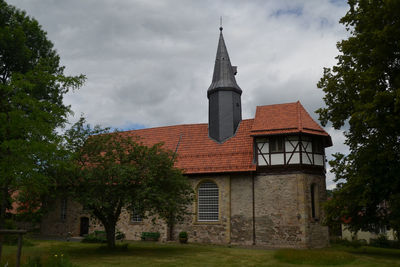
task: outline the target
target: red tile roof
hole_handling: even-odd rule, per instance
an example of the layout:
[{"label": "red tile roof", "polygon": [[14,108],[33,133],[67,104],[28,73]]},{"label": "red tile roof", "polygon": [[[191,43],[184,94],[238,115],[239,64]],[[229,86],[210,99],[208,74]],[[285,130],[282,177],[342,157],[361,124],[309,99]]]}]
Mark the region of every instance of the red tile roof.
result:
[{"label": "red tile roof", "polygon": [[329,134],[320,126],[314,121],[304,108],[299,101],[299,102],[264,106],[257,106],[255,120],[251,132],[251,136],[264,135],[284,134],[291,133],[307,133],[329,137]]},{"label": "red tile roof", "polygon": [[241,122],[235,135],[231,138],[221,144],[208,137],[208,124],[189,124],[143,129],[124,132],[126,134],[141,137],[144,144],[148,145],[152,145],[156,143],[163,142],[165,148],[173,151],[177,151],[177,158],[176,167],[183,169],[186,174],[239,172],[256,171],[256,166],[253,162],[253,136],[292,133],[307,133],[317,135],[326,136],[330,141],[330,136],[314,121],[299,102],[292,103],[257,107],[255,119],[248,119]]},{"label": "red tile roof", "polygon": [[125,133],[142,137],[143,144],[150,145],[160,142],[164,142],[164,148],[177,152],[177,160],[176,167],[183,169],[186,174],[207,173],[238,172],[253,171],[257,168],[253,163],[253,139],[249,133],[253,123],[253,119],[241,121],[235,136],[220,144],[208,137],[208,124],[191,124],[161,127],[130,131]]}]

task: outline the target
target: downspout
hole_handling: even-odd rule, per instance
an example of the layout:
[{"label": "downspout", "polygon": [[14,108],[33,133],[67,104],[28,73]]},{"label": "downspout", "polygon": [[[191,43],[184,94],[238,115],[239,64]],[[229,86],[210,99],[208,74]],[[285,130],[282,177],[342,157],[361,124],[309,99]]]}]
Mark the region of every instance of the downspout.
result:
[{"label": "downspout", "polygon": [[252,179],[252,214],[253,232],[253,245],[257,244],[256,243],[256,237],[255,220],[255,183],[254,172],[251,173]]},{"label": "downspout", "polygon": [[[175,214],[170,214],[169,219],[167,225],[167,240],[172,241],[174,237],[175,215],[174,217]],[[172,160],[175,161],[175,160],[180,143],[183,135],[181,132],[179,139],[177,143],[176,148],[172,157]]]}]

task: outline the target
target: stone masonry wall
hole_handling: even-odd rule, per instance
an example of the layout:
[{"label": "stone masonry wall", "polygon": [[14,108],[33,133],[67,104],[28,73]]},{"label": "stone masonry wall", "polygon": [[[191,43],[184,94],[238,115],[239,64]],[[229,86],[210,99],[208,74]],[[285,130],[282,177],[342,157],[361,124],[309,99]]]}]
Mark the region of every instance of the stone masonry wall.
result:
[{"label": "stone masonry wall", "polygon": [[[124,209],[121,212],[120,218],[116,226],[116,230],[120,231],[124,233],[127,240],[141,240],[141,236],[142,232],[160,232],[160,241],[166,241],[167,237],[167,229],[166,225],[163,220],[155,220],[155,222],[152,221],[152,218],[144,218],[142,222],[131,222],[131,214],[128,210]],[[97,230],[104,231],[104,228],[100,221],[94,218],[91,218],[90,222],[90,226],[89,233],[93,232]]]},{"label": "stone masonry wall", "polygon": [[[322,202],[326,200],[325,177],[322,175],[315,175],[300,173],[294,173],[292,174],[280,174],[258,175],[255,179],[255,204],[256,244],[274,247],[297,247],[295,248],[324,247],[329,245],[328,231],[327,227],[320,225],[324,215],[321,206]],[[313,219],[311,215],[311,184],[315,183],[318,189],[316,204],[316,210],[318,219]]]},{"label": "stone masonry wall", "polygon": [[50,236],[54,236],[67,237],[69,232],[70,232],[72,236],[79,236],[80,232],[80,217],[89,217],[89,215],[85,214],[80,204],[69,199],[67,201],[66,217],[64,221],[61,217],[61,213],[62,199],[57,199],[50,208],[50,211],[42,218],[42,222],[40,225],[40,231],[42,235]]},{"label": "stone masonry wall", "polygon": [[219,222],[198,222],[196,214],[197,208],[197,196],[195,197],[195,201],[190,209],[194,215],[185,217],[187,218],[181,223],[175,226],[174,231],[175,238],[179,232],[184,231],[188,233],[189,242],[212,243],[219,244],[230,243],[230,208],[229,204],[230,196],[230,177],[227,175],[210,175],[208,176],[198,176],[189,178],[196,195],[198,186],[203,182],[211,181],[217,184],[219,189]]},{"label": "stone masonry wall", "polygon": [[[314,248],[324,247],[329,246],[329,238],[328,227],[321,225],[325,217],[324,211],[321,204],[327,200],[326,191],[326,182],[324,176],[317,175],[303,174],[304,184],[305,197],[306,209],[307,222],[306,233],[306,239],[307,247]],[[317,185],[316,200],[316,219],[312,218],[311,205],[311,187],[312,183]]]},{"label": "stone masonry wall", "polygon": [[249,245],[253,245],[253,215],[252,178],[250,174],[245,175],[232,175],[231,178],[231,244]]},{"label": "stone masonry wall", "polygon": [[255,178],[255,213],[256,245],[265,245],[271,247],[306,247],[305,242],[304,212],[304,205],[302,199],[304,192],[301,184],[302,180],[301,175],[295,174],[287,174],[281,175],[274,174],[272,175],[257,175]]},{"label": "stone masonry wall", "polygon": [[[230,196],[230,177],[226,175],[220,176],[214,175],[207,176],[189,177],[190,181],[196,193],[199,185],[203,182],[211,181],[217,184],[219,189],[219,222],[197,222],[196,211],[197,213],[197,200],[189,207],[189,212],[194,214],[186,216],[184,221],[174,226],[174,238],[177,239],[179,232],[184,231],[188,232],[189,242],[224,244],[229,243],[230,220],[229,212],[230,212],[229,202]],[[140,240],[141,232],[160,232],[160,241],[167,241],[167,225],[163,220],[157,219],[155,224],[151,221],[152,218],[144,219],[143,222],[130,222],[130,213],[123,209],[120,219],[117,224],[117,229],[125,234],[127,240]],[[91,219],[90,224],[90,232],[97,230],[103,230],[103,226],[95,219]]]},{"label": "stone masonry wall", "polygon": [[[260,174],[254,176],[255,218],[255,244],[271,247],[293,247],[297,248],[322,247],[329,245],[328,228],[321,225],[324,215],[320,204],[326,200],[325,177],[321,175],[313,175],[301,173],[291,174]],[[198,186],[203,182],[212,181],[218,185],[219,191],[219,222],[197,222],[197,200],[187,209],[194,214],[186,216],[185,220],[174,227],[174,237],[176,241],[179,232],[184,231],[188,232],[189,242],[248,245],[253,244],[253,190],[251,174],[191,176],[189,178],[196,194]],[[80,235],[80,217],[90,217],[89,233],[98,230],[105,230],[100,222],[83,211],[81,205],[69,200],[67,204],[67,216],[65,220],[61,220],[61,200],[57,200],[54,204],[52,211],[44,217],[41,226],[41,233],[45,235],[54,235],[66,237],[69,231],[74,236]],[[116,227],[120,231],[124,232],[127,240],[140,240],[141,232],[160,232],[162,241],[167,240],[167,227],[164,221],[158,219],[154,224],[151,217],[140,222],[131,222],[131,215],[129,211],[123,210]],[[311,215],[311,184],[316,184],[318,189],[317,214],[315,220]]]}]

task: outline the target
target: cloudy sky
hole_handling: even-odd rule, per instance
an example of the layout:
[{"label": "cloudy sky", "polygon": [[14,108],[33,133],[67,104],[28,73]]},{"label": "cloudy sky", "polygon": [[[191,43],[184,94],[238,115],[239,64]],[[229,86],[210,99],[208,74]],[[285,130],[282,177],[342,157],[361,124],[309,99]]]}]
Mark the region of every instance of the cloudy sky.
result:
[{"label": "cloudy sky", "polygon": [[[317,122],[318,117],[313,111],[323,106],[323,92],[317,88],[316,84],[322,75],[323,67],[330,67],[336,63],[335,57],[338,53],[336,43],[347,36],[344,26],[337,22],[346,12],[348,7],[345,0],[256,0],[252,1],[184,0],[5,0],[10,4],[24,10],[31,16],[37,19],[53,42],[69,75],[85,74],[88,80],[81,89],[67,95],[64,101],[71,105],[75,115],[71,120],[76,120],[83,112],[89,123],[127,130],[131,129],[189,123],[208,122],[208,105],[206,92],[211,80],[219,33],[220,16],[223,17],[224,37],[232,64],[238,66],[237,82],[243,91],[242,98],[243,118],[254,118],[256,105],[264,105],[300,101]],[[334,146],[328,149],[327,153],[346,152],[343,134],[327,126],[326,130],[332,135]],[[327,188],[333,188],[332,175],[328,173]]]}]

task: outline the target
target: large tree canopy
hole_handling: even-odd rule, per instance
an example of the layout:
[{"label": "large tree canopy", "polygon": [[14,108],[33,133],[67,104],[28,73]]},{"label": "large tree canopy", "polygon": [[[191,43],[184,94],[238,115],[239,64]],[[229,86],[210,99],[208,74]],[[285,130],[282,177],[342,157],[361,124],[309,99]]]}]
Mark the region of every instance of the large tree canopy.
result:
[{"label": "large tree canopy", "polygon": [[72,197],[83,205],[85,209],[98,219],[103,225],[106,231],[109,248],[115,246],[115,228],[120,216],[122,209],[140,211],[142,216],[151,215],[155,218],[163,219],[169,223],[178,219],[182,219],[182,216],[188,213],[188,206],[192,200],[192,189],[187,178],[183,176],[180,170],[174,168],[174,158],[172,153],[163,149],[161,143],[150,146],[143,145],[139,138],[131,136],[127,133],[115,132],[111,133],[106,129],[95,128],[91,129],[82,119],[67,131],[68,149],[75,152],[71,171],[69,187],[65,191],[72,193]]},{"label": "large tree canopy", "polygon": [[333,199],[327,204],[328,220],[336,220],[344,217],[349,224],[351,230],[376,230],[378,226],[387,225],[400,231],[400,83],[400,0],[348,0],[350,9],[340,21],[350,33],[349,38],[338,43],[337,46],[340,53],[337,57],[338,63],[332,68],[325,68],[324,74],[317,86],[325,92],[324,100],[327,107],[318,110],[323,126],[331,122],[334,128],[339,129],[344,126],[346,139],[345,143],[349,146],[350,151],[349,155],[336,154],[334,160],[330,163],[336,176],[338,186],[333,195]]},{"label": "large tree canopy", "polygon": [[[37,21],[4,1],[0,0],[0,228],[3,227],[6,210],[14,200],[11,196],[18,196],[30,203],[29,207],[33,207],[35,203],[40,203],[39,197],[51,191],[49,187],[55,185],[57,165],[60,161],[59,147],[60,137],[57,133],[57,129],[63,126],[71,108],[63,103],[63,96],[71,89],[79,87],[84,80],[85,76],[70,77],[64,75],[64,67],[60,65],[60,59],[46,35]],[[19,194],[13,194],[16,190]]]}]

